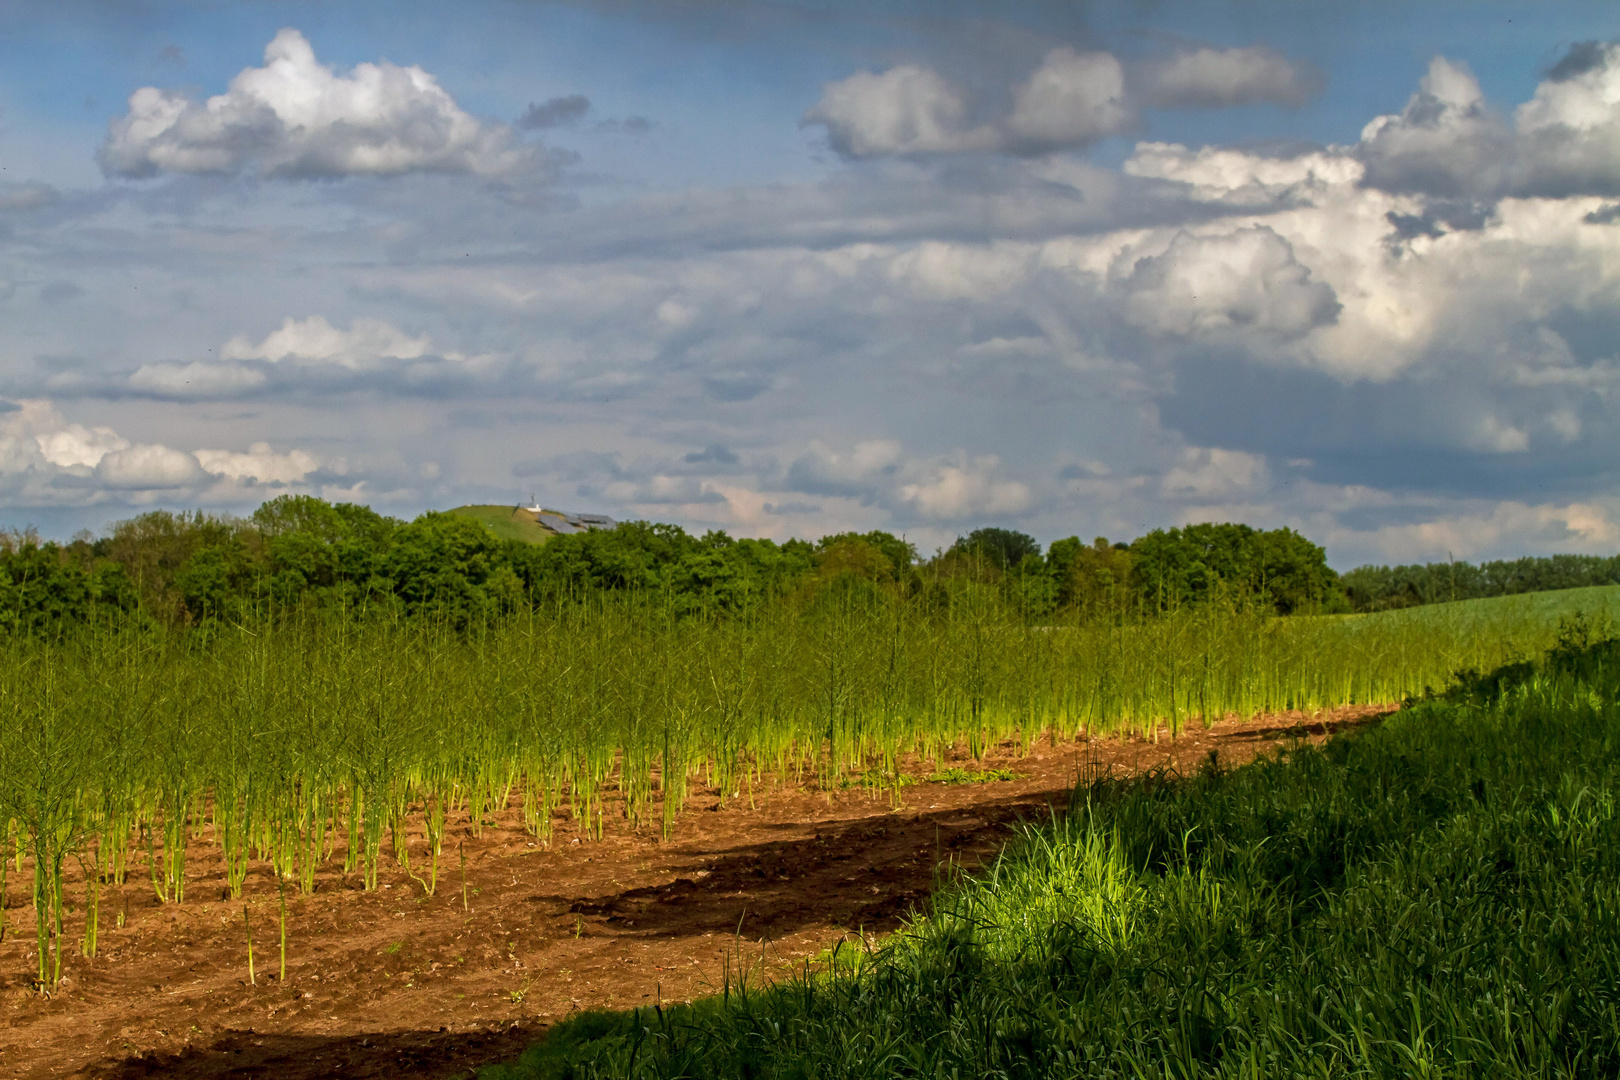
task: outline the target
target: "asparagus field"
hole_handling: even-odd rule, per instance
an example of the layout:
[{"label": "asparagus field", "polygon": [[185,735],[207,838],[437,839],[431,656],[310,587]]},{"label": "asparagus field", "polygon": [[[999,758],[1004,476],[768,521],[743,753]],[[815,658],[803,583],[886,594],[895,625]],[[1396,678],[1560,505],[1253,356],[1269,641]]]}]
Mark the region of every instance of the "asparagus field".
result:
[{"label": "asparagus field", "polygon": [[1024,830],[985,874],[935,894],[930,910],[875,946],[844,948],[792,980],[762,987],[733,979],[717,996],[688,1004],[571,1017],[515,1063],[483,1071],[486,1080],[773,1078],[908,1078],[962,1076],[1049,1080],[1073,1077],[1612,1077],[1620,1070],[1620,770],[1613,751],[1620,734],[1620,642],[1571,633],[1542,662],[1513,664],[1400,711],[1382,726],[1195,776],[1104,777],[1075,788],[1068,814]]},{"label": "asparagus field", "polygon": [[[845,602],[769,610],[750,618],[681,618],[629,599],[570,605],[461,632],[417,622],[287,618],[177,632],[135,622],[93,625],[59,639],[10,636],[0,650],[0,891],[27,872],[36,916],[38,984],[58,979],[64,947],[96,955],[100,888],[145,880],[161,902],[184,901],[188,846],[218,844],[233,897],[255,867],[269,869],[284,890],[312,890],[317,868],[334,862],[374,889],[382,859],[393,857],[430,896],[439,886],[450,824],[480,829],[491,812],[517,802],[533,834],[546,839],[554,808],[566,806],[583,834],[600,833],[607,791],[632,825],[674,831],[689,777],[742,797],[780,777],[895,787],[899,755],[1050,734],[1173,731],[1222,716],[1400,699],[1446,685],[1460,669],[1486,670],[1540,652],[1558,633],[1552,610],[1512,599],[1388,616],[1277,618],[1250,604],[1210,605],[1136,623],[1031,625],[993,591],[964,589],[944,611],[895,602]],[[84,897],[66,897],[63,872],[70,859],[83,868]],[[1616,589],[1579,598],[1589,609],[1606,610]]]}]

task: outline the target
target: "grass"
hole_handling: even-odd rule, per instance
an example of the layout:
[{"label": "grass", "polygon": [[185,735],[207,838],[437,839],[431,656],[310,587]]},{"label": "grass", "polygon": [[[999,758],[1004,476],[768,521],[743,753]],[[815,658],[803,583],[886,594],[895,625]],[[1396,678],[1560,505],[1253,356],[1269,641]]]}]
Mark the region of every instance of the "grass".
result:
[{"label": "grass", "polygon": [[520,541],[528,543],[543,543],[554,534],[540,525],[533,515],[518,507],[491,505],[467,505],[451,509],[448,513],[480,521],[499,539]]},{"label": "grass", "polygon": [[1577,624],[1548,659],[1456,685],[1447,695],[1404,710],[1378,729],[1225,772],[1103,780],[1077,789],[1068,813],[1045,827],[1028,827],[987,873],[939,893],[929,910],[877,948],[838,951],[831,963],[773,988],[730,984],[721,995],[686,1006],[586,1014],[566,1021],[516,1062],[483,1070],[484,1080],[625,1078],[1218,1077],[1611,1077],[1620,1069],[1620,647]]}]

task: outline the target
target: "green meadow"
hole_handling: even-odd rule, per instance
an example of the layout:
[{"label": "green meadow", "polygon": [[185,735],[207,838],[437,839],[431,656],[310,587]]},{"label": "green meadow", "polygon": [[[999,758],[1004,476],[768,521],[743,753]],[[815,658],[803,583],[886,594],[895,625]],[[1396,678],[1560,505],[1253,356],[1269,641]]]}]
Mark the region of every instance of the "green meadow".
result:
[{"label": "green meadow", "polygon": [[1353,617],[1387,625],[1444,623],[1449,620],[1482,621],[1501,619],[1505,625],[1520,622],[1528,625],[1553,625],[1566,616],[1583,615],[1595,619],[1620,617],[1620,586],[1604,585],[1519,594],[1470,600],[1443,602]]}]

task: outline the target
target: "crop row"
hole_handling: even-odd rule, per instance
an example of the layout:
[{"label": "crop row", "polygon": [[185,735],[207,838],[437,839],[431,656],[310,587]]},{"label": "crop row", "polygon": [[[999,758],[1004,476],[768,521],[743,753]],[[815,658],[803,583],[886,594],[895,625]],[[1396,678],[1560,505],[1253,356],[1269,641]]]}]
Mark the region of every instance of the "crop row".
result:
[{"label": "crop row", "polygon": [[99,890],[140,866],[161,902],[184,901],[187,847],[203,838],[220,846],[229,890],[239,896],[253,865],[268,866],[285,888],[313,889],[318,868],[341,857],[343,870],[375,889],[386,849],[431,894],[447,829],[462,821],[476,833],[490,812],[518,801],[530,831],[544,839],[561,809],[588,835],[600,835],[611,790],[616,813],[668,835],[694,777],[730,797],[785,777],[828,783],[856,774],[874,789],[900,783],[899,758],[966,744],[975,756],[1001,740],[1171,731],[1224,716],[1402,699],[1467,668],[1485,669],[1548,645],[1548,622],[1510,604],[1426,619],[1276,618],[1251,605],[1209,606],[1139,623],[1029,627],[990,590],[964,590],[944,614],[896,602],[830,603],[811,610],[772,609],[750,619],[679,619],[626,599],[510,618],[470,634],[413,624],[289,620],[182,634],[134,624],[92,627],[64,641],[13,638],[0,642],[0,877],[31,867],[41,983],[58,978],[64,929],[63,870],[70,858],[85,867],[83,952],[94,954]]}]

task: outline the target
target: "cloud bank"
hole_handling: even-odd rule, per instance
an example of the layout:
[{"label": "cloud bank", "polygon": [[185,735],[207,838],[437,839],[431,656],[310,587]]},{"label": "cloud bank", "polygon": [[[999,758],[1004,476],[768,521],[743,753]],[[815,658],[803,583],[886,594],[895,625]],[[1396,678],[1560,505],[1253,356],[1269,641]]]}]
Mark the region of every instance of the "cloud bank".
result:
[{"label": "cloud bank", "polygon": [[1079,148],[1139,126],[1141,108],[1224,108],[1262,103],[1298,106],[1322,89],[1319,74],[1264,46],[1220,49],[1202,45],[1138,63],[1133,69],[1111,52],[1053,48],[1026,78],[1010,88],[1010,107],[998,110],[993,102],[971,100],[969,94],[932,68],[906,63],[879,73],[861,72],[825,86],[821,100],[804,115],[804,122],[825,127],[832,147],[845,157],[915,156],[983,152],[1038,154]]},{"label": "cloud bank", "polygon": [[67,421],[50,402],[21,399],[0,413],[0,498],[35,506],[141,505],[180,499],[232,500],[244,498],[270,498],[282,490],[307,490],[344,472],[342,461],[324,462],[307,450],[276,451],[268,442],[255,443],[240,451],[208,448],[185,450],[161,444],[132,442],[110,427],[91,427]]},{"label": "cloud bank", "polygon": [[[971,76],[941,53],[847,75],[796,97],[778,119],[790,140],[800,108],[834,148],[796,178],[732,184],[624,184],[593,162],[564,186],[519,184],[542,151],[530,136],[593,117],[584,94],[550,98],[515,80],[498,106],[510,126],[472,118],[431,74],[382,62],[341,70],[321,64],[297,32],[282,33],[258,66],[206,100],[146,87],[102,148],[110,182],[88,191],[24,180],[0,186],[0,396],[0,499],[10,511],[186,505],[239,508],[283,490],[371,499],[394,511],[537,496],[554,505],[772,536],[890,527],[928,548],[982,524],[1120,538],[1184,520],[1230,519],[1294,527],[1328,542],[1335,562],[1601,547],[1620,533],[1620,219],[1614,154],[1616,46],[1592,42],[1567,50],[1522,103],[1492,103],[1464,63],[1436,56],[1400,111],[1372,119],[1353,143],[1186,145],[1161,137],[1086,158],[1099,141],[1187,122],[1165,110],[1239,109],[1256,130],[1324,89],[1319,73],[1265,46],[1180,45],[1145,55],[1045,43]],[[684,116],[610,152],[701,157]],[[368,175],[377,183],[268,183]]]}]

